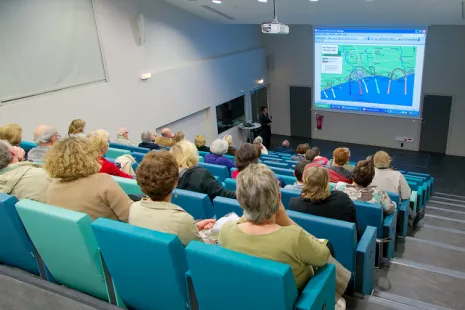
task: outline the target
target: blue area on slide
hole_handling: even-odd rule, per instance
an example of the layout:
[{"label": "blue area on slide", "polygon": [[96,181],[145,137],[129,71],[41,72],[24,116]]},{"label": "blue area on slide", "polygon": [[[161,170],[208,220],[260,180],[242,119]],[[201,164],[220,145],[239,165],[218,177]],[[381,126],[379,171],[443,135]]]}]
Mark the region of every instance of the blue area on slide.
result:
[{"label": "blue area on slide", "polygon": [[[388,90],[389,78],[383,76],[371,77],[367,77],[359,81],[355,80],[333,87],[334,92],[330,89],[323,90],[321,93],[321,100],[333,100],[351,102],[360,102],[391,105],[406,106],[411,107],[413,103],[415,73],[410,75],[407,75],[407,94],[405,94],[405,78],[403,77],[395,80],[391,80],[390,91],[388,95]],[[376,81],[378,85],[378,89],[376,85]]]}]

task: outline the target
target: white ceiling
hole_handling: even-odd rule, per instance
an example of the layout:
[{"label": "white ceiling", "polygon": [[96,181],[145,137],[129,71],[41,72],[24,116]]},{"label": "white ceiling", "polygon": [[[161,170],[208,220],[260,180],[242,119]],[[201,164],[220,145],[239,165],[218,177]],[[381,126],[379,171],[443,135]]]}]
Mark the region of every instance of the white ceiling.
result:
[{"label": "white ceiling", "polygon": [[[410,25],[465,25],[465,19],[463,19],[463,5],[461,0],[320,0],[314,3],[307,0],[277,0],[278,18],[281,22],[289,24],[332,25],[375,25],[384,26],[397,25],[401,26]],[[271,0],[266,3],[262,3],[255,0],[222,0],[223,4],[215,4],[210,0],[165,0],[165,1],[212,21],[222,23],[257,24],[273,20],[273,5]],[[229,20],[204,7],[205,5],[235,19]]]}]

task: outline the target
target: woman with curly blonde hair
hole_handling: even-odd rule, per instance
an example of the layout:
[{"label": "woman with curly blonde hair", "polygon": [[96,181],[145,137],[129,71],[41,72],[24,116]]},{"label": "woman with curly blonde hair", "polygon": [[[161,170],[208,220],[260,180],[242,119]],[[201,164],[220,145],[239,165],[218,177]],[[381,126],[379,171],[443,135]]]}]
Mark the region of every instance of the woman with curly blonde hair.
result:
[{"label": "woman with curly blonde hair", "polygon": [[71,137],[79,137],[84,138],[85,136],[84,131],[86,124],[86,123],[84,120],[80,119],[74,119],[69,126],[68,135]]},{"label": "woman with curly blonde hair", "polygon": [[56,143],[46,155],[45,160],[44,168],[48,173],[50,177],[54,179],[50,185],[47,192],[47,203],[56,206],[75,211],[86,213],[94,220],[101,217],[127,222],[130,208],[132,201],[123,191],[113,178],[106,174],[98,173],[101,168],[101,166],[98,160],[100,150],[96,147],[87,139],[83,139],[74,137],[70,137]]},{"label": "woman with curly blonde hair", "polygon": [[0,140],[5,140],[9,142],[11,146],[19,146],[22,140],[22,128],[21,126],[17,124],[11,123],[0,127]]}]

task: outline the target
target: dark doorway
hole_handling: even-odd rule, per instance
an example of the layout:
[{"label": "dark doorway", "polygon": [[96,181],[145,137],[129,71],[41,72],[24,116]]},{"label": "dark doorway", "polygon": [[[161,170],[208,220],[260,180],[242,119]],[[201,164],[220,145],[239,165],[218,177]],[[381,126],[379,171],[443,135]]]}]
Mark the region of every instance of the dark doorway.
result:
[{"label": "dark doorway", "polygon": [[268,107],[268,92],[267,87],[262,87],[262,88],[255,90],[251,92],[252,112],[252,122],[258,122],[261,112],[260,107],[264,106]]},{"label": "dark doorway", "polygon": [[291,133],[292,136],[306,137],[311,138],[311,87],[290,86],[290,111]]},{"label": "dark doorway", "polygon": [[423,117],[421,130],[420,147],[420,151],[440,153],[445,154],[447,146],[449,126],[450,117],[452,102],[452,96],[427,95],[424,97],[423,108]]}]

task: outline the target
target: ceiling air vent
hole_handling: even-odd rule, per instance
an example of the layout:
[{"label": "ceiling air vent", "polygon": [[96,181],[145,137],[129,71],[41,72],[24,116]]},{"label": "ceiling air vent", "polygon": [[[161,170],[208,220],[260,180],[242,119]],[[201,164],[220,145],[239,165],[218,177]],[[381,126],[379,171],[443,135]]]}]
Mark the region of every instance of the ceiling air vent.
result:
[{"label": "ceiling air vent", "polygon": [[233,20],[236,19],[226,14],[221,12],[218,10],[211,7],[207,5],[206,5],[201,6],[205,9],[210,11],[218,15],[220,15],[220,16],[229,20]]}]

